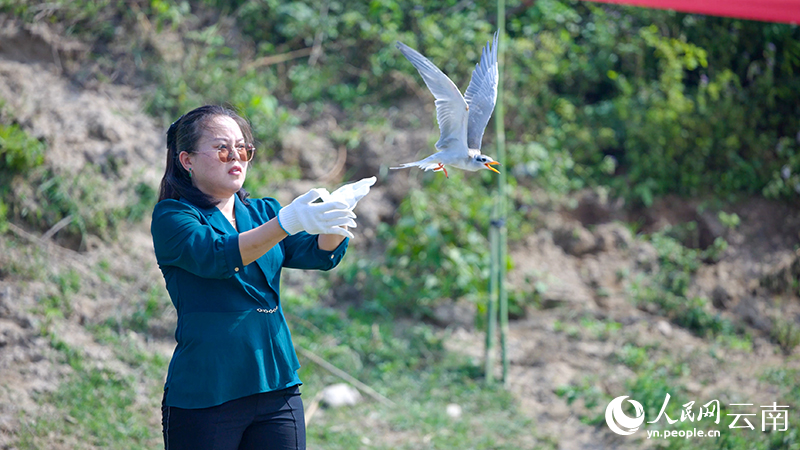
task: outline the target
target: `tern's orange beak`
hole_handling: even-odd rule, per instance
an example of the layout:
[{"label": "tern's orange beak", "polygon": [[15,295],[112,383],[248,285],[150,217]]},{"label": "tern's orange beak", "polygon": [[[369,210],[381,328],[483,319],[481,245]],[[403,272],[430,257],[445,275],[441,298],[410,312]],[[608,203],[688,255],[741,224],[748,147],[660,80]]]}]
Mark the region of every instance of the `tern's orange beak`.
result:
[{"label": "tern's orange beak", "polygon": [[497,173],[501,173],[493,167],[490,166],[496,165],[500,165],[500,163],[496,161],[492,161],[484,164],[486,168]]}]

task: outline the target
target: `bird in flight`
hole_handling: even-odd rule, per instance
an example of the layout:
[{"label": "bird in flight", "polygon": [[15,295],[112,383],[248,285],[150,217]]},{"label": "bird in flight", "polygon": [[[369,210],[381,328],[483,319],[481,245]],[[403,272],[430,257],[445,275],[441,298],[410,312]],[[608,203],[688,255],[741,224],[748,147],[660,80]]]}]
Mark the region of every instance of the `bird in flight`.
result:
[{"label": "bird in flight", "polygon": [[430,156],[421,160],[389,168],[394,169],[417,167],[423,170],[443,171],[447,177],[446,165],[469,171],[487,169],[499,173],[493,166],[501,164],[480,152],[482,137],[494,109],[497,97],[498,75],[497,49],[499,32],[496,32],[492,40],[488,42],[482,52],[481,58],[474,70],[468,88],[463,96],[453,82],[437,67],[417,51],[398,41],[396,46],[411,63],[416,67],[435,99],[436,112],[440,130],[440,137],[435,146],[438,151]]}]

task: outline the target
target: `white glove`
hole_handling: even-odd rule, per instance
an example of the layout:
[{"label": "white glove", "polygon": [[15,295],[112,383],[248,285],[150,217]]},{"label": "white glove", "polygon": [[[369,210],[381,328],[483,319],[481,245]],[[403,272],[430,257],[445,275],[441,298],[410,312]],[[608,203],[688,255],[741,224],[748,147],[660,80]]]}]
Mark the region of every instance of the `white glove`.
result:
[{"label": "white glove", "polygon": [[291,203],[278,211],[278,222],[282,229],[291,236],[303,230],[313,235],[324,234],[336,234],[351,238],[355,237],[343,226],[356,227],[354,219],[356,215],[349,209],[347,202],[337,201],[331,201],[319,203],[312,203],[328,192],[323,189],[313,189],[295,199]]},{"label": "white glove", "polygon": [[327,191],[320,194],[325,202],[334,201],[340,201],[348,204],[348,209],[352,211],[358,203],[358,201],[368,194],[371,186],[376,182],[376,177],[372,176],[353,183],[346,184],[335,190],[333,193],[327,194]]}]

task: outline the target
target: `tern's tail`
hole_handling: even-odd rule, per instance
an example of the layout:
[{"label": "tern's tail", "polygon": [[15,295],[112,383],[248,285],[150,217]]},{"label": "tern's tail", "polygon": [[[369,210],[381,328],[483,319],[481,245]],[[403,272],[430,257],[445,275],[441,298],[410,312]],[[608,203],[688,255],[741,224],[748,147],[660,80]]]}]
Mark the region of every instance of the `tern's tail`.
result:
[{"label": "tern's tail", "polygon": [[418,167],[425,171],[433,170],[438,168],[442,165],[438,162],[430,161],[430,157],[425,159],[418,161],[406,163],[394,167],[390,167],[390,169],[401,169],[413,167]]},{"label": "tern's tail", "polygon": [[410,163],[405,163],[398,166],[390,167],[388,168],[391,169],[401,169],[413,167],[417,166],[420,163],[418,162],[412,162]]}]

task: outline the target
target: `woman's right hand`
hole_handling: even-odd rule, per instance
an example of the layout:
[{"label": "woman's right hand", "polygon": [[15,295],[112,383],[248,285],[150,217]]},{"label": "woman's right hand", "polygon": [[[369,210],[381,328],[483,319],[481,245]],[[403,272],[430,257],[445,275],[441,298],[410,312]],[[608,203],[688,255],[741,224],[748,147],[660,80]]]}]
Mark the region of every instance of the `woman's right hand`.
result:
[{"label": "woman's right hand", "polygon": [[282,229],[289,235],[293,235],[301,231],[314,235],[325,234],[336,234],[346,237],[353,238],[353,234],[343,227],[357,227],[353,219],[357,216],[349,209],[349,205],[343,201],[313,202],[327,193],[324,189],[313,189],[295,199],[288,205],[278,211],[278,222]]},{"label": "woman's right hand", "polygon": [[376,180],[375,176],[362,179],[353,183],[346,184],[337,189],[333,192],[327,195],[327,191],[323,190],[322,197],[324,201],[342,201],[348,203],[348,209],[353,210],[360,200],[369,193],[371,186],[375,184]]}]

